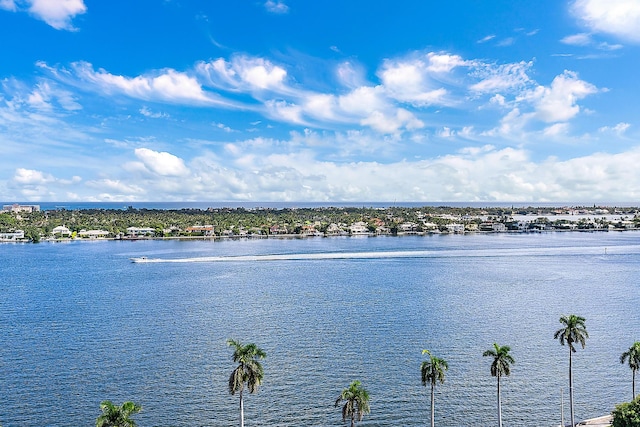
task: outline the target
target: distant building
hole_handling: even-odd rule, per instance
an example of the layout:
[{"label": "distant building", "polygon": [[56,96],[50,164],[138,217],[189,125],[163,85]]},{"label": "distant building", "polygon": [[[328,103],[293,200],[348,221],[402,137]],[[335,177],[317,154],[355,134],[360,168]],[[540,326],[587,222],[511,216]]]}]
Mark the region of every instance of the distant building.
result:
[{"label": "distant building", "polygon": [[8,232],[0,233],[0,241],[15,241],[24,239],[24,231],[22,230],[16,230],[13,232]]},{"label": "distant building", "polygon": [[102,230],[82,230],[78,232],[78,236],[82,238],[87,238],[91,239],[100,238],[105,238],[110,234],[108,231]]},{"label": "distant building", "polygon": [[185,231],[190,234],[194,234],[206,236],[213,236],[214,234],[214,226],[212,225],[195,225],[193,226],[187,227]]},{"label": "distant building", "polygon": [[141,228],[137,227],[128,227],[126,230],[128,235],[131,237],[140,236],[150,235],[154,235],[155,233],[155,229],[146,227]]},{"label": "distant building", "polygon": [[58,226],[53,229],[52,234],[55,238],[56,236],[63,237],[68,237],[72,234],[70,230],[66,226],[62,225],[63,226]]},{"label": "distant building", "polygon": [[9,212],[18,213],[22,212],[29,213],[36,212],[40,211],[40,206],[38,205],[28,205],[12,204],[10,205],[3,205],[2,213],[3,212]]}]

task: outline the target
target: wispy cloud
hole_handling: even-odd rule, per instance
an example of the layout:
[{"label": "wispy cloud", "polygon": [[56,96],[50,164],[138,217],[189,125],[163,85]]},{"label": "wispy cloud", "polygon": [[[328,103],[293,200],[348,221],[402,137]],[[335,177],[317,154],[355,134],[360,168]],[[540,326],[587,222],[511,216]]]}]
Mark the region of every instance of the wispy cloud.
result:
[{"label": "wispy cloud", "polygon": [[609,51],[622,49],[624,45],[618,44],[610,44],[606,42],[596,42],[591,34],[587,33],[578,33],[572,35],[566,36],[559,41],[564,44],[576,46],[586,46],[595,47],[596,49]]},{"label": "wispy cloud", "polygon": [[485,43],[491,40],[495,39],[496,36],[494,34],[490,34],[477,41],[477,43]]},{"label": "wispy cloud", "polygon": [[267,11],[277,14],[285,14],[289,12],[289,7],[284,1],[280,0],[267,0],[264,5]]}]

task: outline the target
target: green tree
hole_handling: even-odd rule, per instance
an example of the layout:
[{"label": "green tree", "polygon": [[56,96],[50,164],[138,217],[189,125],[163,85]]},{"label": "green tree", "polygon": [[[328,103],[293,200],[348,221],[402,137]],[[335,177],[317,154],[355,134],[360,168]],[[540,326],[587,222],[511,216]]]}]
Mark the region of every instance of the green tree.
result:
[{"label": "green tree", "polygon": [[558,339],[563,347],[566,343],[569,348],[569,393],[570,403],[571,425],[575,425],[574,411],[573,388],[572,363],[572,353],[576,352],[575,343],[580,343],[583,349],[588,335],[585,324],[586,318],[572,314],[567,316],[565,315],[561,316],[559,320],[563,327],[555,332],[554,339]]},{"label": "green tree", "polygon": [[635,380],[636,372],[640,367],[640,342],[636,341],[630,348],[621,355],[620,359],[620,363],[623,364],[628,360],[628,365],[632,372],[632,399],[635,399],[636,395],[635,390]]},{"label": "green tree", "polygon": [[510,376],[510,365],[516,362],[509,353],[511,349],[509,346],[499,346],[494,342],[493,349],[488,350],[483,353],[483,357],[490,356],[494,358],[490,368],[491,375],[497,378],[497,397],[498,423],[499,427],[502,427],[501,396],[500,378],[503,376]]},{"label": "green tree", "polygon": [[612,427],[640,427],[640,395],[631,402],[628,402],[617,405],[612,414]]},{"label": "green tree", "polygon": [[434,427],[435,413],[435,391],[436,383],[439,382],[443,385],[445,378],[445,371],[448,370],[448,363],[443,359],[433,356],[430,351],[425,349],[421,354],[429,354],[429,360],[426,360],[421,363],[421,375],[422,385],[426,387],[429,383],[431,386],[431,427]]},{"label": "green tree", "polygon": [[101,402],[100,407],[102,414],[96,419],[96,427],[136,427],[135,421],[130,418],[130,416],[141,411],[142,407],[131,401],[127,401],[119,406],[114,405],[111,401],[107,400]]},{"label": "green tree", "polygon": [[253,343],[243,345],[238,341],[229,338],[226,343],[234,349],[233,359],[238,365],[230,375],[228,385],[230,394],[234,395],[239,392],[240,412],[240,427],[244,427],[244,417],[243,394],[245,383],[249,393],[254,393],[258,391],[258,387],[262,382],[264,374],[263,368],[258,359],[264,359],[267,354]]},{"label": "green tree", "polygon": [[336,400],[335,407],[338,407],[343,401],[342,416],[343,421],[350,419],[350,423],[351,427],[354,427],[356,420],[361,421],[365,414],[370,414],[369,398],[369,394],[367,390],[362,387],[360,381],[355,380],[351,383],[349,387],[344,389],[340,395]]}]

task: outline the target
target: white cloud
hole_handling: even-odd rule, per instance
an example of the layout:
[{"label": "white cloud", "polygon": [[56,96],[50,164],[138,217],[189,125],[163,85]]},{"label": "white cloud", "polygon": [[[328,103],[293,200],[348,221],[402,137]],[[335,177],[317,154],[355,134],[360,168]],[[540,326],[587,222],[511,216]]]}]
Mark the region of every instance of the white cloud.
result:
[{"label": "white cloud", "polygon": [[147,107],[148,106],[143,106],[139,111],[140,113],[146,117],[153,118],[168,118],[169,116],[168,114],[160,112],[154,112]]},{"label": "white cloud", "polygon": [[18,168],[14,174],[13,181],[19,184],[39,185],[53,182],[56,180],[51,174],[47,174],[40,171],[22,168]]},{"label": "white cloud", "polygon": [[453,69],[457,67],[469,65],[468,62],[463,60],[463,58],[458,55],[453,55],[445,53],[437,53],[431,52],[427,54],[428,64],[428,70],[432,72],[439,73],[444,73],[452,71]]},{"label": "white cloud", "polygon": [[607,126],[599,128],[599,132],[604,133],[612,133],[618,136],[622,135],[629,129],[631,125],[628,123],[622,122],[612,127]]},{"label": "white cloud", "polygon": [[504,47],[512,46],[516,42],[515,38],[511,37],[509,37],[502,40],[497,43],[497,46]]},{"label": "white cloud", "polygon": [[435,66],[426,64],[420,60],[405,62],[386,62],[383,68],[380,72],[380,77],[386,91],[390,97],[403,102],[408,102],[422,105],[439,104],[443,103],[447,92],[445,88],[440,88],[430,87],[430,81],[428,80],[427,71],[431,67],[445,72],[449,67],[450,63],[438,63],[437,61]]},{"label": "white cloud", "polygon": [[477,41],[477,43],[485,43],[495,38],[496,36],[494,34],[490,34]]},{"label": "white cloud", "polygon": [[83,0],[27,0],[30,5],[28,9],[31,14],[44,21],[55,29],[74,30],[71,20],[77,15],[84,14],[87,9]]},{"label": "white cloud", "polygon": [[640,3],[636,0],[576,0],[572,5],[572,12],[589,28],[593,31],[607,33],[621,38],[635,42],[640,42]]},{"label": "white cloud", "polygon": [[285,69],[265,59],[243,56],[237,56],[228,62],[222,58],[209,62],[199,62],[196,67],[197,71],[208,79],[209,83],[216,87],[229,90],[274,90],[279,91],[284,89],[284,83],[287,73]]},{"label": "white cloud", "polygon": [[381,133],[391,134],[399,132],[401,128],[405,128],[408,130],[414,130],[424,127],[424,123],[418,119],[410,112],[404,109],[399,109],[393,114],[385,114],[379,111],[375,111],[368,117],[362,120],[361,119],[361,124],[369,126],[373,129]]},{"label": "white cloud", "polygon": [[[116,201],[125,200],[136,200],[136,196],[143,195],[146,193],[144,189],[138,185],[124,182],[116,179],[100,179],[98,180],[93,180],[86,183],[88,187],[96,189],[102,192],[94,199],[101,200],[112,200]],[[116,195],[111,193],[116,192]]]},{"label": "white cloud", "polygon": [[554,138],[560,136],[567,135],[569,127],[568,123],[556,123],[548,127],[543,130],[543,136],[548,137]]},{"label": "white cloud", "polygon": [[470,89],[475,92],[486,93],[522,88],[531,83],[528,73],[533,66],[532,62],[522,61],[518,63],[512,63],[500,65],[486,64],[476,64],[476,70],[471,74],[475,77],[481,79],[476,83],[471,85]]},{"label": "white cloud", "polygon": [[156,174],[163,176],[184,176],[189,174],[189,170],[185,165],[183,160],[178,157],[167,152],[158,152],[145,148],[137,148],[135,152],[136,157],[142,162],[146,169]]},{"label": "white cloud", "polygon": [[281,0],[267,0],[264,5],[267,11],[272,12],[270,13],[283,14],[288,13],[289,9],[288,5],[287,5]]},{"label": "white cloud", "polygon": [[205,92],[198,81],[193,77],[172,69],[167,69],[153,75],[130,77],[112,74],[102,69],[95,71],[89,63],[83,62],[73,63],[73,69],[78,77],[83,81],[91,84],[106,94],[121,93],[131,97],[144,100],[165,101],[173,103],[205,105],[222,103],[215,95]]},{"label": "white cloud", "polygon": [[10,11],[16,11],[17,7],[14,0],[0,0],[0,9],[2,9]]},{"label": "white cloud", "polygon": [[550,88],[540,87],[534,92],[533,96],[535,99],[536,117],[541,120],[548,123],[566,121],[571,119],[579,113],[580,107],[577,103],[577,101],[587,96],[598,92],[598,89],[593,85],[578,78],[576,73],[565,71],[564,73],[554,78]]},{"label": "white cloud", "polygon": [[611,44],[604,42],[595,43],[591,34],[585,33],[580,33],[576,34],[567,36],[560,40],[562,43],[570,45],[579,46],[592,46],[600,50],[607,50],[609,51],[622,49],[624,45],[618,44]]},{"label": "white cloud", "polygon": [[567,36],[560,40],[564,44],[580,46],[587,46],[593,43],[591,35],[587,33],[580,33],[576,34]]},{"label": "white cloud", "polygon": [[61,108],[67,111],[73,111],[82,109],[82,106],[76,102],[75,96],[70,92],[52,85],[47,81],[42,81],[34,87],[34,88],[27,98],[27,102],[30,107],[40,110],[52,111],[54,107],[53,102],[57,103]]}]

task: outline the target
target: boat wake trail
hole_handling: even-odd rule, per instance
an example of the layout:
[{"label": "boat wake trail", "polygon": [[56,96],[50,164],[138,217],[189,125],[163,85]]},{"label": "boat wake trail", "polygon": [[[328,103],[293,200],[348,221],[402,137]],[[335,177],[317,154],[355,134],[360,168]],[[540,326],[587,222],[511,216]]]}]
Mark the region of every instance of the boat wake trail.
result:
[{"label": "boat wake trail", "polygon": [[451,250],[432,250],[348,252],[304,253],[282,254],[249,255],[237,256],[214,256],[179,258],[151,258],[145,257],[131,258],[132,262],[139,263],[187,263],[210,262],[245,262],[278,261],[321,260],[359,259],[427,258],[472,257],[499,257],[532,256],[579,255],[608,255],[640,253],[640,246],[617,246],[613,248],[607,248],[600,246],[592,247],[565,247],[485,249]]}]

